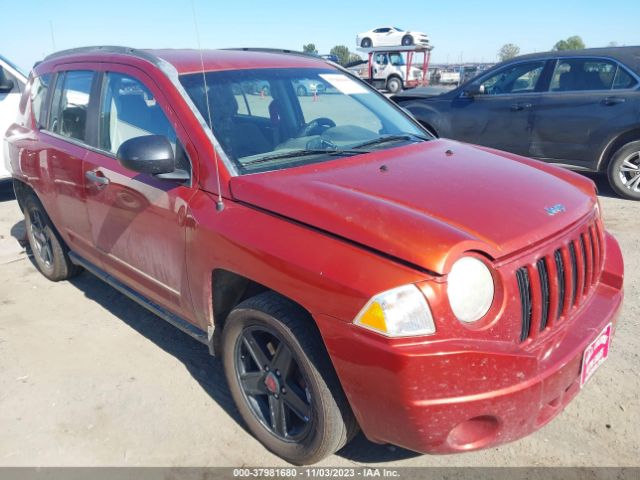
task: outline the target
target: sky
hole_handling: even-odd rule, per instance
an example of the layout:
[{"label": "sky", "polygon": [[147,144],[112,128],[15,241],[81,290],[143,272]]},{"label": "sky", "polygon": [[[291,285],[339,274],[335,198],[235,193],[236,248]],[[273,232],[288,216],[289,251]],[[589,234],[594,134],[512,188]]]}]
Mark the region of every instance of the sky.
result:
[{"label": "sky", "polygon": [[[333,46],[343,44],[355,51],[355,34],[380,26],[388,25],[428,33],[433,46],[432,63],[495,62],[498,49],[506,43],[515,43],[525,53],[549,50],[558,40],[580,34],[587,47],[607,46],[611,41],[621,45],[640,45],[640,0],[564,0],[500,1],[438,0],[367,1],[331,0],[312,1],[273,0],[269,2],[250,0],[83,0],[32,0],[21,4],[15,0],[0,0],[0,31],[2,35],[0,53],[28,71],[34,62],[55,50],[91,45],[123,45],[138,48],[197,48],[192,3],[195,9],[202,48],[249,47],[269,47],[301,50],[303,44],[314,43],[321,53],[328,53]],[[31,12],[25,12],[27,3]]]}]

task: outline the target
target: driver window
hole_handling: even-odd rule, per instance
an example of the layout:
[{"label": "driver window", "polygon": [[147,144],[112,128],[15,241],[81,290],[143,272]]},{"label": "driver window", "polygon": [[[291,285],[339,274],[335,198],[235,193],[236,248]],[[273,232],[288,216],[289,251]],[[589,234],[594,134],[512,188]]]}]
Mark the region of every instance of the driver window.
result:
[{"label": "driver window", "polygon": [[484,89],[485,94],[490,95],[504,94],[525,93],[534,92],[536,88],[545,64],[544,61],[522,63],[506,67],[482,81],[481,85]]},{"label": "driver window", "polygon": [[124,74],[107,72],[100,112],[100,137],[99,142],[100,148],[115,155],[124,141],[134,138],[149,135],[164,135],[172,145],[176,159],[177,168],[188,170],[189,164],[186,154],[177,138],[176,132],[150,90],[137,79]]},{"label": "driver window", "polygon": [[387,56],[384,54],[377,54],[376,56],[376,60],[375,60],[378,65],[387,65],[388,61],[387,60]]}]

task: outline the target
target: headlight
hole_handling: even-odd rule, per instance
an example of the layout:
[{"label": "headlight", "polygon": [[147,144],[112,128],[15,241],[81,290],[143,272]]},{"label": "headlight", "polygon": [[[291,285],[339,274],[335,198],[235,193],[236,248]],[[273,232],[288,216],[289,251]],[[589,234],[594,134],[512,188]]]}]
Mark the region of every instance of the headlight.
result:
[{"label": "headlight", "polygon": [[466,323],[475,322],[484,316],[492,305],[494,294],[494,285],[493,278],[489,269],[483,262],[473,257],[464,257],[455,262],[448,276],[448,282],[447,291],[450,305],[456,317],[461,321]]},{"label": "headlight", "polygon": [[390,337],[400,337],[432,334],[436,331],[431,312],[425,297],[415,285],[405,285],[376,295],[367,303],[354,320],[355,324]]}]

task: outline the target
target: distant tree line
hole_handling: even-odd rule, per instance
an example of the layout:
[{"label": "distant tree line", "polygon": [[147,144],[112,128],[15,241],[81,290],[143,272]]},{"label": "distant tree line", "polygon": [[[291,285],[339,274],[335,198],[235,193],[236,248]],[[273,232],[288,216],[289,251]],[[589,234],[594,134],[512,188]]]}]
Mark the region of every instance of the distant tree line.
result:
[{"label": "distant tree line", "polygon": [[[338,59],[338,63],[343,66],[355,61],[363,59],[359,55],[355,53],[350,51],[348,47],[344,45],[336,45],[331,49],[329,53],[336,56]],[[302,49],[303,53],[314,55],[318,55],[318,51],[314,43],[303,44]]]},{"label": "distant tree line", "polygon": [[[573,50],[577,50],[586,48],[584,42],[580,36],[575,35],[562,40],[557,41],[552,48],[553,51]],[[500,48],[497,54],[500,61],[506,61],[520,54],[520,48],[516,45],[512,43],[507,43]],[[610,42],[609,46],[617,46],[617,42]]]}]

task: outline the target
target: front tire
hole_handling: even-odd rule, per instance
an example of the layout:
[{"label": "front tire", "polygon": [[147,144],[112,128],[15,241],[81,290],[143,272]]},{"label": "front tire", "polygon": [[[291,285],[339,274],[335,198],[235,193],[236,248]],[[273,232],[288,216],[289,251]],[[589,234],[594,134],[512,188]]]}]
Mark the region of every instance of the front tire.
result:
[{"label": "front tire", "polygon": [[405,35],[402,39],[401,43],[403,47],[404,46],[410,46],[414,44],[414,40],[412,36],[410,35]]},{"label": "front tire", "polygon": [[634,200],[640,200],[640,141],[635,141],[625,145],[617,151],[610,160],[607,173],[610,184],[614,191],[623,198]]},{"label": "front tire", "polygon": [[402,90],[402,81],[397,77],[392,77],[388,79],[387,84],[387,89],[390,93],[394,94]]},{"label": "front tire", "polygon": [[302,465],[315,463],[343,447],[357,431],[356,423],[316,327],[309,315],[294,303],[272,292],[266,292],[243,302],[231,312],[226,322],[222,335],[223,365],[232,396],[243,419],[254,436],[269,450],[293,464]]},{"label": "front tire", "polygon": [[364,38],[361,42],[361,47],[364,48],[371,48],[372,46],[372,40],[369,38]]},{"label": "front tire", "polygon": [[303,97],[307,95],[307,91],[305,87],[301,85],[297,87],[297,95],[301,97]]},{"label": "front tire", "polygon": [[66,280],[78,274],[82,269],[73,264],[68,256],[67,249],[41,204],[34,196],[28,196],[24,203],[24,214],[27,237],[34,261],[39,271],[47,278],[52,281]]}]

